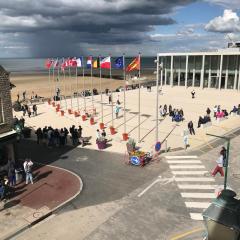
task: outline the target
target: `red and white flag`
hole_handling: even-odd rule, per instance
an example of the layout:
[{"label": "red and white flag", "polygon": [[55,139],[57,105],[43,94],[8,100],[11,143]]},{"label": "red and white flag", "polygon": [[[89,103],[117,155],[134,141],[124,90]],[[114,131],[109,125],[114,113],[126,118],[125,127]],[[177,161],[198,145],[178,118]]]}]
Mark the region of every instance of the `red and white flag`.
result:
[{"label": "red and white flag", "polygon": [[56,59],[53,64],[53,68],[55,68],[59,66],[59,64],[58,59]]},{"label": "red and white flag", "polygon": [[45,62],[45,67],[48,69],[50,69],[53,63],[53,60],[51,59],[47,59]]},{"label": "red and white flag", "polygon": [[77,67],[77,61],[76,57],[75,57],[71,59],[70,62],[70,66],[73,67]]},{"label": "red and white flag", "polygon": [[105,58],[100,61],[100,68],[109,69],[111,68],[111,57],[109,56]]}]

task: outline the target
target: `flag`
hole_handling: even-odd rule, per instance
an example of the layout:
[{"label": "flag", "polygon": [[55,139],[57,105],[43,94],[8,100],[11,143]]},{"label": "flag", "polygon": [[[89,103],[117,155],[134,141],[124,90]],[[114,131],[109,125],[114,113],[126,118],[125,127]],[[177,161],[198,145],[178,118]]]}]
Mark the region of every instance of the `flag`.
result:
[{"label": "flag", "polygon": [[63,57],[61,64],[60,64],[62,72],[63,71],[64,71],[66,66],[66,62]]},{"label": "flag", "polygon": [[111,57],[109,56],[105,58],[100,61],[100,66],[101,68],[110,69],[111,67]]},{"label": "flag", "polygon": [[75,56],[74,58],[70,59],[70,66],[73,67],[77,67],[77,60]]},{"label": "flag", "polygon": [[93,64],[93,68],[98,68],[99,66],[99,59],[98,59],[94,61]]},{"label": "flag", "polygon": [[89,56],[87,59],[87,68],[91,68],[92,66],[92,56]]},{"label": "flag", "polygon": [[115,61],[114,66],[116,67],[114,68],[123,69],[124,67],[124,61],[123,57],[118,57]]},{"label": "flag", "polygon": [[59,64],[58,59],[56,59],[53,64],[53,68],[56,68]]},{"label": "flag", "polygon": [[129,72],[135,70],[140,70],[140,57],[139,56],[137,57],[127,66],[126,71]]},{"label": "flag", "polygon": [[50,69],[53,63],[53,60],[49,59],[48,58],[45,62],[45,67],[48,69]]},{"label": "flag", "polygon": [[76,59],[77,65],[77,67],[82,67],[83,57],[78,58]]}]

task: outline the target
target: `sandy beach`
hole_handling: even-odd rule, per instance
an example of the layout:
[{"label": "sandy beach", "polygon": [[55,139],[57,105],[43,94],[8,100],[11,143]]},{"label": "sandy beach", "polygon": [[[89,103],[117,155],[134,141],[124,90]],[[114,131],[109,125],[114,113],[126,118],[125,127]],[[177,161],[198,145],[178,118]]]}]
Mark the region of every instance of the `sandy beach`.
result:
[{"label": "sandy beach", "polygon": [[[16,101],[18,92],[20,95],[20,99],[22,98],[22,94],[25,90],[27,98],[31,96],[36,94],[42,97],[49,97],[53,95],[58,87],[61,89],[61,95],[70,95],[74,92],[80,92],[84,89],[91,89],[92,85],[91,84],[93,81],[93,87],[100,91],[100,78],[93,77],[91,81],[91,77],[87,76],[83,77],[79,75],[77,79],[75,75],[71,77],[66,76],[65,79],[62,75],[59,79],[59,81],[53,80],[52,75],[49,82],[48,74],[41,74],[16,74],[10,75],[10,81],[16,86],[12,90],[12,101]],[[114,90],[119,87],[124,85],[124,81],[115,79],[106,78],[102,78],[101,88],[104,90],[107,88],[111,90]]]}]

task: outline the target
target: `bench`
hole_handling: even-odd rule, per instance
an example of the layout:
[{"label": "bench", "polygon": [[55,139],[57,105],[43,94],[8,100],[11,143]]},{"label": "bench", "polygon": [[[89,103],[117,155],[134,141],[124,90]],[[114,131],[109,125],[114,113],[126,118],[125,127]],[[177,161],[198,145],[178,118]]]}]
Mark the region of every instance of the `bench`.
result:
[{"label": "bench", "polygon": [[202,129],[212,126],[212,122],[208,122],[204,124],[201,124],[201,128],[204,128]]},{"label": "bench", "polygon": [[223,118],[217,118],[217,123],[219,123],[227,119],[226,117],[221,117]]}]

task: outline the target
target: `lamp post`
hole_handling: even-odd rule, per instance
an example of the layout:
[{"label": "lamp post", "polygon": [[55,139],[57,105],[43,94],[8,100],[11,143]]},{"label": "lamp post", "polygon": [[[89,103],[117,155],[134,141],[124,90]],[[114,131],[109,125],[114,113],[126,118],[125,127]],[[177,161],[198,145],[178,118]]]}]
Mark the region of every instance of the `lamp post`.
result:
[{"label": "lamp post", "polygon": [[227,142],[227,150],[226,161],[225,168],[224,183],[224,190],[226,190],[227,184],[228,168],[229,157],[230,147],[230,138],[228,137],[221,136],[210,134],[206,134],[206,135],[215,137],[226,140]]}]

